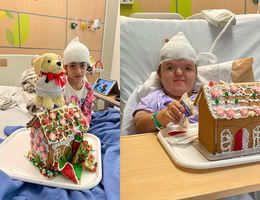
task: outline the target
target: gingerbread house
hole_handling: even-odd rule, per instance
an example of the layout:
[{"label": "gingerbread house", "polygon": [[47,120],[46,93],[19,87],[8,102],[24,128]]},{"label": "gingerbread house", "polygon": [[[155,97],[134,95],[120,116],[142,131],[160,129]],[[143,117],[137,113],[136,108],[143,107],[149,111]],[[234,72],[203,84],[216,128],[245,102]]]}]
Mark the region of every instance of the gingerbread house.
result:
[{"label": "gingerbread house", "polygon": [[78,106],[71,105],[67,106],[63,106],[63,107],[40,113],[37,113],[27,125],[27,128],[31,127],[30,139],[31,137],[31,143],[30,141],[32,155],[36,158],[36,157],[40,158],[41,163],[45,165],[47,169],[50,169],[55,160],[59,160],[62,156],[66,156],[69,151],[72,150],[72,146],[75,139],[82,138],[83,134],[87,132],[89,126],[81,110]]},{"label": "gingerbread house", "polygon": [[221,83],[213,86],[212,82],[208,85],[202,86],[194,103],[199,109],[199,127],[198,134],[199,146],[194,145],[209,159],[213,160],[249,154],[260,152],[260,83],[256,82],[242,83]]}]

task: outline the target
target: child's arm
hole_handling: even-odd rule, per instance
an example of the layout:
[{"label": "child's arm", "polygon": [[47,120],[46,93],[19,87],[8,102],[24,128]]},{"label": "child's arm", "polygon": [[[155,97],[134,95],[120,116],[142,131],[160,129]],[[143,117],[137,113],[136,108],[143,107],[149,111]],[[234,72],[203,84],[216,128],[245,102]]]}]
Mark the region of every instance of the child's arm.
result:
[{"label": "child's arm", "polygon": [[82,106],[82,109],[81,109],[86,118],[86,119],[88,122],[89,123],[90,123],[91,117],[92,106],[93,96],[93,92],[92,85],[90,83],[86,83],[86,87],[88,91],[86,98]]},{"label": "child's arm", "polygon": [[[174,122],[172,123],[178,124],[180,123],[180,119],[184,111],[184,109],[183,105],[181,105],[179,101],[175,100],[170,103],[169,103],[167,107],[157,112],[156,120],[163,126],[165,126],[170,122]],[[135,114],[134,121],[135,129],[137,133],[141,133],[158,131],[155,127],[153,117],[154,113],[149,112],[144,110],[140,110]]]}]

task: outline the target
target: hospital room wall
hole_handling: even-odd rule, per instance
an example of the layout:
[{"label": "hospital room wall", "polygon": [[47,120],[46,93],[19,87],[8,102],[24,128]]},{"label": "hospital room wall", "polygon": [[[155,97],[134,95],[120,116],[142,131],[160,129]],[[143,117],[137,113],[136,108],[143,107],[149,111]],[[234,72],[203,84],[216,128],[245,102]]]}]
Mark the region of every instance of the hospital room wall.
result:
[{"label": "hospital room wall", "polygon": [[204,9],[218,9],[222,8],[227,9],[237,14],[244,14],[257,13],[257,4],[254,4],[252,0],[212,0],[208,1],[202,0],[178,0],[176,3],[176,0],[166,0],[162,1],[154,0],[134,0],[134,3],[131,5],[125,4],[121,4],[120,11],[120,15],[126,16],[130,16],[132,14],[136,12],[167,12],[174,13],[176,12],[180,14],[185,18],[197,13]]},{"label": "hospital room wall", "polygon": [[[108,56],[112,57],[113,54],[104,52],[106,49],[113,50],[115,30],[114,30],[116,22],[115,16],[109,16],[109,14],[113,12],[107,9],[112,9],[113,1],[109,0],[79,0],[75,1],[69,0],[46,0],[42,1],[28,0],[2,0],[0,3],[0,54],[37,54],[39,55],[48,52],[52,52],[61,55],[68,42],[76,36],[79,36],[81,42],[82,42],[89,48],[91,57],[92,55],[95,60],[102,60],[105,70],[102,75],[107,78],[110,78],[112,59]],[[81,24],[86,23],[88,18],[88,26],[91,27],[95,19],[101,19],[101,28],[92,32],[90,27],[85,30],[80,29]],[[74,29],[71,28],[71,23],[75,22],[79,25]],[[104,36],[106,32],[108,36]]]},{"label": "hospital room wall", "polygon": [[104,67],[105,69],[101,76],[107,78],[109,78],[115,80],[119,83],[120,83],[120,49],[119,44],[120,36],[117,32],[121,30],[117,22],[119,18],[119,0],[107,0],[107,12],[105,20],[104,33],[104,41],[102,53]]}]

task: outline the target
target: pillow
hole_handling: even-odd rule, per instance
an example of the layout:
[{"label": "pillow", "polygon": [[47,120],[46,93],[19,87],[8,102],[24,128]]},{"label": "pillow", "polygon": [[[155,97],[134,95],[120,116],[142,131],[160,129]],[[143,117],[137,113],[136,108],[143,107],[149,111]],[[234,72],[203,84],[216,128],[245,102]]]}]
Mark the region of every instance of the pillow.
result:
[{"label": "pillow", "polygon": [[[252,64],[253,66],[253,57],[249,57],[251,58],[240,59],[217,64],[213,64],[209,65],[201,66],[198,67],[198,72],[194,89],[198,91],[202,85],[205,85],[209,83],[209,81],[213,81],[216,82],[221,80],[225,82],[253,82],[255,79]],[[146,82],[141,86],[139,88],[137,92],[140,99],[141,98],[145,96],[151,92],[162,87],[159,80],[157,76],[157,72],[152,72],[150,76]]]},{"label": "pillow", "polygon": [[208,84],[210,80],[216,82],[221,80],[225,82],[253,82],[255,79],[252,64],[253,66],[253,57],[249,57],[251,58],[240,59],[232,61],[222,63],[203,66],[199,66],[198,68],[198,72],[196,81],[194,89],[197,90],[203,85]]}]

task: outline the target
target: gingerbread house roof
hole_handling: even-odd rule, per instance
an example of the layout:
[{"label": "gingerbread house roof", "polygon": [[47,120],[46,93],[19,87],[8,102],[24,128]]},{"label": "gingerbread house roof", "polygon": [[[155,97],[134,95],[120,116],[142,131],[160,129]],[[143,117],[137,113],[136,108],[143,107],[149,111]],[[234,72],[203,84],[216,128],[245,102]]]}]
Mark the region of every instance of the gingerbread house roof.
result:
[{"label": "gingerbread house roof", "polygon": [[58,144],[62,142],[71,141],[77,133],[86,133],[89,127],[89,126],[81,110],[78,106],[72,105],[68,105],[70,106],[65,105],[63,107],[44,112],[38,113],[28,122],[27,127],[31,127],[40,128],[42,129],[44,135],[45,135],[49,145],[52,144]]},{"label": "gingerbread house roof", "polygon": [[208,108],[214,119],[231,119],[235,118],[236,119],[252,117],[256,116],[260,116],[260,82],[251,82],[247,83],[222,83],[215,85],[208,85],[202,86],[200,90],[194,103],[197,106],[203,94],[206,100]]}]

